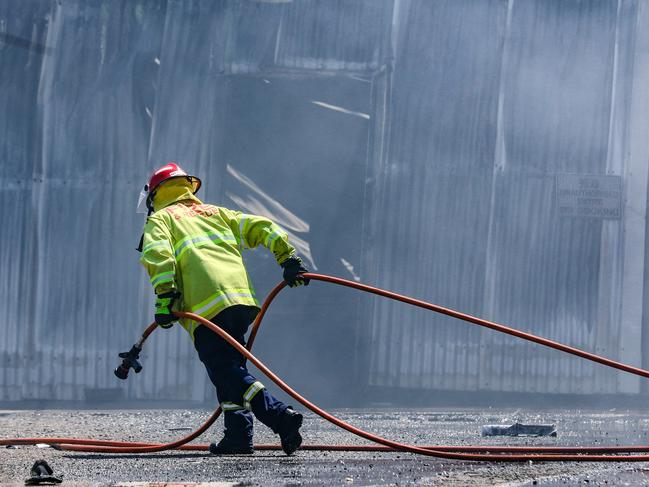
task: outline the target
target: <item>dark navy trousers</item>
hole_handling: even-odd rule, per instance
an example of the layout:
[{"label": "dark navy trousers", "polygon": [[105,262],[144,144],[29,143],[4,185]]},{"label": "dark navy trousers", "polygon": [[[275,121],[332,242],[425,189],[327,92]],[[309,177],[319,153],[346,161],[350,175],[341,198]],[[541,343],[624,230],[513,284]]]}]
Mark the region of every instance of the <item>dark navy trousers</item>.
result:
[{"label": "dark navy trousers", "polygon": [[[253,423],[252,412],[257,419],[277,433],[279,421],[287,406],[269,393],[265,388],[256,393],[247,405],[244,395],[257,380],[247,370],[245,358],[224,340],[205,326],[198,326],[194,334],[194,345],[202,362],[205,366],[211,381],[216,388],[217,398],[224,409],[225,439],[233,445],[252,445]],[[210,320],[229,334],[238,342],[245,346],[245,335],[258,310],[253,306],[237,305],[227,308]],[[238,410],[225,410],[224,404],[229,405],[235,404],[239,406]]]}]

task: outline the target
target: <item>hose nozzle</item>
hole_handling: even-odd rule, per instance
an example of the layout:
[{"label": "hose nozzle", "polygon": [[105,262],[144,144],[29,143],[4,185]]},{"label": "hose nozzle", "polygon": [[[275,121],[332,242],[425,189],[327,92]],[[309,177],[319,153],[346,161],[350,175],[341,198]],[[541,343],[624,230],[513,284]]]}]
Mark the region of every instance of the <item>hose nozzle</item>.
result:
[{"label": "hose nozzle", "polygon": [[115,376],[122,380],[127,379],[130,368],[134,368],[133,369],[137,374],[142,370],[142,366],[138,360],[141,347],[136,344],[127,352],[119,353],[119,357],[123,359],[122,362],[114,371]]}]

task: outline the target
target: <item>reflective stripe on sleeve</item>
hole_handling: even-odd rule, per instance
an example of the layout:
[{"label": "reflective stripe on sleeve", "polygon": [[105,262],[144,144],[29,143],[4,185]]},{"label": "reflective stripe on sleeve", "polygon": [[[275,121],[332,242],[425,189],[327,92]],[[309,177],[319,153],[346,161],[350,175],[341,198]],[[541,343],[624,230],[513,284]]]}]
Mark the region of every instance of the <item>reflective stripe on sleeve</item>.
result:
[{"label": "reflective stripe on sleeve", "polygon": [[266,387],[259,381],[255,381],[253,384],[252,383],[243,395],[244,403],[244,407],[249,410],[251,409],[250,404],[251,401],[256,395],[258,393]]},{"label": "reflective stripe on sleeve", "polygon": [[169,271],[167,272],[163,272],[153,276],[150,280],[152,286],[155,287],[161,283],[170,282],[174,280],[175,272],[173,271]]},{"label": "reflective stripe on sleeve", "polygon": [[159,240],[161,241],[156,241],[148,244],[143,248],[142,253],[145,254],[151,250],[158,247],[164,247],[171,252],[172,250],[171,244],[168,241],[164,240]]},{"label": "reflective stripe on sleeve", "polygon": [[270,250],[272,251],[277,241],[281,238],[282,238],[284,231],[283,233],[280,229],[276,230],[267,237],[266,242],[266,247]]},{"label": "reflective stripe on sleeve", "polygon": [[242,406],[232,402],[222,402],[221,404],[220,402],[221,409],[225,412],[242,410],[247,409]]},{"label": "reflective stripe on sleeve", "polygon": [[246,242],[245,235],[246,224],[248,223],[248,218],[242,215],[240,220],[239,227],[239,232],[241,239],[241,245],[242,249],[248,248],[248,246]]}]

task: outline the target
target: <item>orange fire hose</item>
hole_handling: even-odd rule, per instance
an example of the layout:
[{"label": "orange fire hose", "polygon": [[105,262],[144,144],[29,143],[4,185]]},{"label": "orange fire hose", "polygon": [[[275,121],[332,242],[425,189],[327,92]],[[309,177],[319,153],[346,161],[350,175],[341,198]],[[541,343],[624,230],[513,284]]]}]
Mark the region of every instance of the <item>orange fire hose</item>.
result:
[{"label": "orange fire hose", "polygon": [[[268,308],[279,292],[286,286],[282,281],[268,295],[252,327],[246,348],[242,346],[223,330],[209,321],[193,313],[183,312],[175,313],[179,317],[191,319],[209,328],[224,339],[288,394],[307,408],[333,424],[381,446],[364,445],[360,446],[344,445],[305,445],[300,448],[306,450],[356,451],[401,451],[448,459],[509,462],[536,461],[649,461],[649,455],[622,455],[618,453],[649,453],[649,446],[556,447],[447,446],[416,446],[393,441],[359,429],[330,414],[301,396],[283,381],[250,352],[259,327]],[[344,279],[306,272],[305,277],[318,281],[324,281],[353,288],[413,305],[531,341],[643,377],[649,377],[649,371],[624,364],[556,342],[423,301]],[[0,445],[18,445],[45,443],[62,450],[105,453],[147,453],[173,449],[207,451],[207,445],[187,444],[208,429],[221,414],[220,406],[199,429],[183,438],[168,444],[158,444],[87,439],[59,438],[21,438],[0,440]],[[138,343],[140,347],[157,326],[153,323],[147,327]],[[279,445],[255,445],[257,450],[279,450]]]}]

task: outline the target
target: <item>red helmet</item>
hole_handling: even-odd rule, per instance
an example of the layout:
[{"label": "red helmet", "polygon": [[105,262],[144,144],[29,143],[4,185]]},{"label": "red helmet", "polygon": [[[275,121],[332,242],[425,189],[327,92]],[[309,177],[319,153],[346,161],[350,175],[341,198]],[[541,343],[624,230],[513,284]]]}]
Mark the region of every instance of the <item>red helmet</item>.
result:
[{"label": "red helmet", "polygon": [[192,184],[194,194],[198,191],[201,185],[201,181],[198,177],[189,175],[174,162],[170,162],[155,171],[150,178],[148,184],[144,185],[144,190],[141,192],[138,204],[138,213],[147,213],[142,203],[146,202],[146,208],[150,214],[153,210],[153,199],[155,195],[155,190],[164,182],[171,179],[184,178]]},{"label": "red helmet", "polygon": [[180,166],[173,162],[170,162],[155,171],[150,178],[148,183],[145,187],[145,190],[151,195],[160,184],[170,179],[179,178],[186,178],[192,185],[194,194],[198,191],[201,185],[201,180],[197,177],[188,175]]}]

